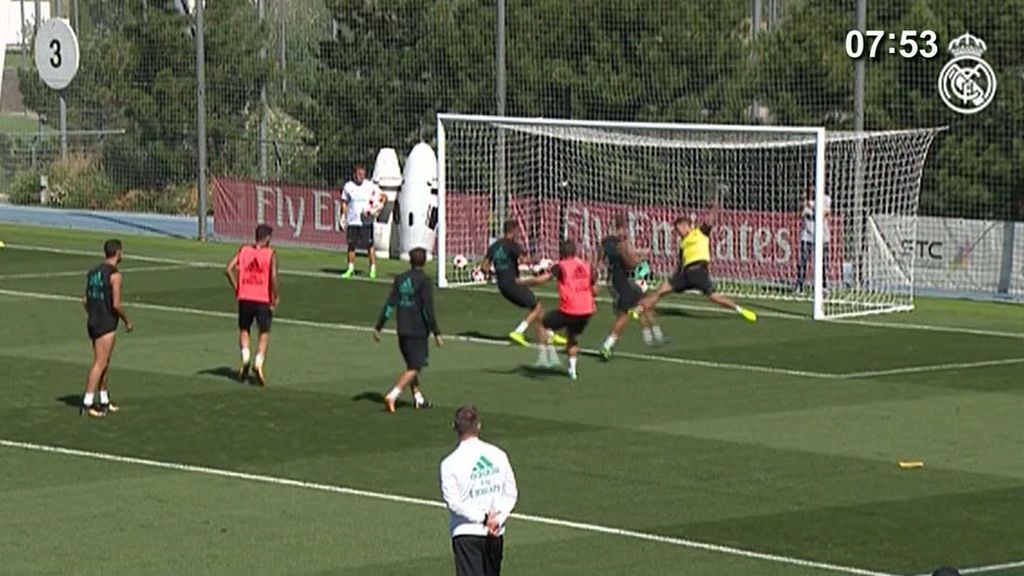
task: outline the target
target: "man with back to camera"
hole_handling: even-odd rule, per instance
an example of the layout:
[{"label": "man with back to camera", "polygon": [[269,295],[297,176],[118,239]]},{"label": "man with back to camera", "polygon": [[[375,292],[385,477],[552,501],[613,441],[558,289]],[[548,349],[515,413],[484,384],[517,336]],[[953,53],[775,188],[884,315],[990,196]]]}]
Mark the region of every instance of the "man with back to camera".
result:
[{"label": "man with back to camera", "polygon": [[370,264],[369,279],[375,279],[377,275],[376,256],[374,249],[374,223],[376,212],[373,206],[373,200],[381,195],[379,187],[371,181],[366,180],[366,166],[358,162],[353,169],[353,178],[344,185],[341,195],[342,228],[346,231],[347,255],[347,268],[341,277],[350,279],[355,273],[356,250],[366,250]]},{"label": "man with back to camera", "polygon": [[453,427],[459,440],[459,446],[443,460],[440,466],[440,480],[442,495],[450,514],[450,528],[456,576],[500,576],[503,555],[505,524],[517,503],[518,493],[515,476],[507,455],[503,450],[478,438],[481,426],[477,409],[472,406],[462,406],[455,413]]},{"label": "man with back to camera", "polygon": [[[110,401],[107,386],[110,361],[115,344],[116,332],[120,321],[124,321],[126,332],[131,332],[134,327],[122,309],[122,276],[118,268],[123,256],[122,243],[115,238],[104,242],[104,261],[99,265],[88,272],[86,286],[82,301],[88,316],[87,323],[87,330],[92,343],[93,359],[87,378],[87,384],[79,414],[85,414],[95,418],[101,418],[110,413],[116,412],[120,409]],[[97,389],[99,393],[99,406],[94,405]]]},{"label": "man with back to camera", "polygon": [[392,289],[375,326],[372,336],[376,342],[380,342],[383,327],[392,315],[397,315],[397,328],[399,348],[406,365],[393,388],[384,398],[385,408],[388,413],[395,413],[397,400],[405,386],[410,386],[414,399],[414,407],[418,410],[430,407],[430,403],[423,396],[418,375],[428,364],[428,335],[433,334],[436,345],[441,348],[443,342],[434,311],[431,280],[423,272],[426,261],[426,249],[417,246],[409,252],[410,269],[394,279]]},{"label": "man with back to camera", "polygon": [[226,273],[235,293],[238,306],[238,321],[241,364],[238,375],[240,381],[244,381],[250,372],[250,330],[255,319],[260,332],[257,345],[257,351],[251,365],[261,386],[266,386],[264,363],[268,345],[273,313],[279,302],[277,262],[276,255],[270,244],[273,230],[269,225],[261,224],[255,229],[255,244],[242,246],[227,266]]}]

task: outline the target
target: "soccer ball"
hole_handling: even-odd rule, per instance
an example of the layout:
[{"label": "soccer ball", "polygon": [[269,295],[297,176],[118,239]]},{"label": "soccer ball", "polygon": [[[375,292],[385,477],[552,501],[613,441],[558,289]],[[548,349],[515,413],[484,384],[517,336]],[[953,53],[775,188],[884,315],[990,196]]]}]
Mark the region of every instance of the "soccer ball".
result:
[{"label": "soccer ball", "polygon": [[382,192],[379,195],[371,197],[368,203],[369,211],[369,215],[377,215],[384,207],[388,200],[387,195]]},{"label": "soccer ball", "polygon": [[636,282],[638,287],[639,287],[642,292],[647,292],[649,288],[649,286],[646,280],[645,279],[641,279]]},{"label": "soccer ball", "polygon": [[482,270],[478,266],[471,271],[471,278],[474,283],[486,283],[486,276]]},{"label": "soccer ball", "polygon": [[536,265],[533,270],[535,274],[542,274],[550,271],[554,264],[553,260],[546,258],[542,258]]},{"label": "soccer ball", "polygon": [[453,257],[453,265],[455,269],[460,270],[465,269],[468,265],[468,259],[464,255],[460,254]]}]

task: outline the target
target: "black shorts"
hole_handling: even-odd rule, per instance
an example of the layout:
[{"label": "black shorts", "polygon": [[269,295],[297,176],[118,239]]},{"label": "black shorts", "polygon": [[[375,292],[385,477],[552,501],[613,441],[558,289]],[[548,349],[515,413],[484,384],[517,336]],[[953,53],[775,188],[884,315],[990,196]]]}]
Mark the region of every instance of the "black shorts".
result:
[{"label": "black shorts", "polygon": [[272,312],[269,304],[254,302],[241,299],[238,303],[238,325],[240,330],[250,330],[254,320],[257,324],[261,333],[267,333],[270,331],[272,322]]},{"label": "black shorts", "polygon": [[519,285],[513,283],[509,285],[503,284],[499,284],[499,292],[507,301],[520,308],[531,309],[535,308],[537,304],[537,299],[534,293],[528,287]]},{"label": "black shorts", "polygon": [[634,283],[631,282],[626,285],[621,285],[617,287],[613,285],[608,286],[611,294],[615,311],[622,313],[627,312],[637,307],[640,303],[643,297],[643,291]]},{"label": "black shorts", "polygon": [[115,318],[104,318],[96,319],[90,318],[87,323],[87,331],[90,339],[94,341],[105,335],[116,331],[118,327],[118,320]]},{"label": "black shorts", "polygon": [[426,367],[428,364],[429,349],[427,337],[419,337],[399,336],[399,347],[406,364],[407,369],[419,371]]},{"label": "black shorts", "polygon": [[467,536],[457,536],[452,539],[452,546],[454,554],[456,576],[500,576],[503,553],[503,537]]},{"label": "black shorts", "polygon": [[348,225],[346,235],[347,246],[349,250],[369,250],[373,248],[374,240],[374,227],[371,223],[370,225]]},{"label": "black shorts", "polygon": [[558,310],[554,310],[545,315],[543,321],[544,328],[557,332],[564,329],[570,346],[574,346],[578,344],[578,336],[580,336],[588,325],[591,315],[579,316],[566,314]]},{"label": "black shorts", "polygon": [[703,263],[692,264],[685,267],[672,276],[669,282],[674,292],[678,293],[691,290],[698,290],[706,296],[714,295],[715,289],[714,284],[711,279],[709,269],[707,263]]}]

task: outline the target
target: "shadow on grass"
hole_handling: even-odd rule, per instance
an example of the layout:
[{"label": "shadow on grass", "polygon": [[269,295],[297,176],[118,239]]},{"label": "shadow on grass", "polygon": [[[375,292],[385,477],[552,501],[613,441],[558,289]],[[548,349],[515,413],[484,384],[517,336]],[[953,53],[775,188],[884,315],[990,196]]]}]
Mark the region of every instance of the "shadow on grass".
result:
[{"label": "shadow on grass", "polygon": [[[378,392],[363,392],[352,397],[350,401],[359,402],[363,401],[377,404],[384,405],[385,400],[384,396]],[[408,406],[409,407],[413,406],[412,403],[402,399],[398,399],[396,402],[396,407]]]},{"label": "shadow on grass", "polygon": [[77,409],[81,407],[83,399],[81,395],[65,395],[57,398],[56,400],[70,407]]},{"label": "shadow on grass", "polygon": [[247,384],[251,386],[259,386],[258,382],[255,377],[251,372],[246,380],[240,381],[238,377],[238,373],[237,369],[225,366],[207,369],[198,371],[195,375],[206,376],[213,376],[231,381],[237,383]]},{"label": "shadow on grass", "polygon": [[493,374],[502,375],[515,375],[537,380],[541,380],[564,376],[563,371],[558,367],[553,368],[538,366],[530,364],[524,364],[506,370],[492,369],[486,369],[485,371]]},{"label": "shadow on grass", "polygon": [[488,334],[477,331],[464,331],[457,333],[457,336],[464,338],[470,338],[504,343],[508,340],[506,336],[497,336],[492,334]]}]

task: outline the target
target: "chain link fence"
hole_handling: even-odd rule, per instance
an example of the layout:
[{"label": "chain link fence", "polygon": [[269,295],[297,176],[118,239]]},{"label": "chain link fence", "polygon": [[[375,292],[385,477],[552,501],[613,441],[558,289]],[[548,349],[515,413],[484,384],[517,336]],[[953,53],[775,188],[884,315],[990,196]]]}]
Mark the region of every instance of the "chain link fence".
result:
[{"label": "chain link fence", "polygon": [[[402,154],[420,140],[432,142],[436,112],[496,113],[496,0],[215,0],[205,8],[206,77],[209,174],[337,187],[355,161],[371,162],[379,147],[394,147]],[[507,0],[507,115],[651,121],[816,125],[848,130],[854,127],[854,64],[844,49],[845,34],[855,27],[855,0],[719,0],[712,4],[674,0]],[[39,127],[26,135],[0,122],[0,190],[16,202],[37,201],[39,175],[68,189],[64,206],[185,213],[195,210],[197,170],[195,49],[190,0],[80,0],[64,3],[63,15],[77,25],[83,59],[79,73],[67,93],[69,156],[54,155],[58,96],[40,83],[28,58],[12,58],[25,115],[39,119]],[[1015,1],[867,0],[867,28],[894,32],[930,29],[937,33],[940,54],[932,59],[902,57],[885,52],[866,62],[865,129],[889,129],[949,125],[930,158],[923,178],[922,215],[1024,221],[1024,6]],[[983,38],[989,48],[984,56],[999,77],[996,100],[979,115],[959,115],[942,104],[936,85],[941,68],[949,59],[945,44],[967,30]]]}]

